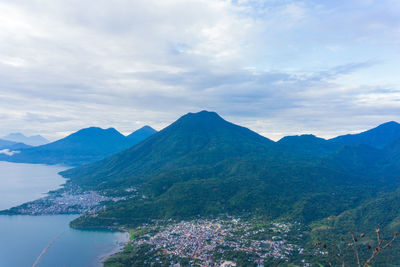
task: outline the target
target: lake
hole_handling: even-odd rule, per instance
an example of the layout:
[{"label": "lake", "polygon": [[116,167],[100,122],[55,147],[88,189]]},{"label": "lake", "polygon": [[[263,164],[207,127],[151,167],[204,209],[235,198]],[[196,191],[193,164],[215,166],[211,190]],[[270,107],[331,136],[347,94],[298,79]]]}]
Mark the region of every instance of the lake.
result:
[{"label": "lake", "polygon": [[59,175],[57,173],[68,168],[61,166],[50,166],[38,164],[25,164],[5,162],[0,162],[0,210],[6,209],[15,206],[37,199],[45,195],[48,191],[60,188],[60,185],[64,183],[65,179]]},{"label": "lake", "polygon": [[[58,237],[42,257],[37,267],[71,266],[75,267],[86,266],[101,266],[101,261],[105,256],[117,251],[123,243],[127,242],[129,236],[125,233],[106,231],[82,231],[73,229],[68,226],[70,221],[79,215],[28,216],[8,216],[0,215],[0,266],[9,266],[28,267],[32,266],[36,259],[54,238]],[[49,190],[58,188],[65,180],[57,174],[66,167],[39,165],[8,163],[0,162],[0,204],[1,210],[16,205],[21,204],[26,201],[30,201],[42,196]]]}]

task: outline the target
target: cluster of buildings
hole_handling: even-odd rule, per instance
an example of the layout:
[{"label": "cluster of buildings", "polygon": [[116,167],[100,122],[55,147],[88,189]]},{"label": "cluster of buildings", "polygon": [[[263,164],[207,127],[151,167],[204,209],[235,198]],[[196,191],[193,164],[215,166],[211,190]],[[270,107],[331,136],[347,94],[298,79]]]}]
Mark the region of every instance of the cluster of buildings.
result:
[{"label": "cluster of buildings", "polygon": [[[243,222],[237,219],[224,220],[220,219],[209,220],[203,219],[188,221],[182,221],[178,223],[171,223],[161,227],[159,225],[150,230],[148,225],[137,229],[138,232],[147,232],[147,234],[133,237],[132,244],[136,246],[151,245],[152,250],[159,250],[162,254],[180,258],[189,258],[201,266],[235,266],[235,262],[223,258],[227,251],[238,251],[245,252],[254,263],[258,266],[263,266],[264,260],[271,258],[285,260],[289,259],[291,253],[301,251],[301,248],[288,242],[282,237],[290,231],[291,224],[279,223],[272,224],[264,227],[256,226],[249,222]],[[262,239],[267,236],[269,236],[269,239]],[[146,227],[148,231],[142,231]],[[160,229],[155,232],[154,229]]]},{"label": "cluster of buildings", "polygon": [[212,259],[213,252],[218,245],[224,242],[224,239],[227,233],[227,229],[222,225],[213,221],[197,220],[199,221],[182,222],[175,224],[171,224],[167,226],[161,231],[153,235],[147,234],[138,239],[134,239],[133,244],[138,245],[149,244],[169,255],[174,255],[183,258],[191,258],[206,262]]},{"label": "cluster of buildings", "polygon": [[93,214],[98,211],[105,208],[104,202],[111,201],[115,202],[128,199],[129,198],[146,198],[146,196],[139,196],[138,191],[136,187],[131,187],[126,189],[127,195],[120,197],[114,197],[106,196],[94,191],[86,191],[78,186],[68,182],[64,187],[58,190],[49,192],[47,196],[34,201],[25,203],[21,205],[8,210],[11,214],[34,215],[44,215],[67,214],[76,214],[91,213]]},{"label": "cluster of buildings", "polygon": [[78,192],[65,191],[60,194],[55,195],[51,194],[48,196],[15,208],[16,212],[20,214],[34,215],[55,214],[64,214],[83,213],[94,212],[102,208],[101,202],[108,201],[113,201],[113,198],[100,195],[94,191]]}]

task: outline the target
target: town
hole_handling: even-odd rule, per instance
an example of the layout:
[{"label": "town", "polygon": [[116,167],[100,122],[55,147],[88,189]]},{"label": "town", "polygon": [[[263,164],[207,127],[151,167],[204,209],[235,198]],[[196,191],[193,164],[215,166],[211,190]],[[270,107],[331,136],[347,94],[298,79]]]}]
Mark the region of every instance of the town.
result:
[{"label": "town", "polygon": [[109,201],[117,202],[117,201],[125,199],[124,197],[111,197],[102,195],[94,191],[84,191],[77,186],[68,185],[58,191],[52,191],[46,196],[31,202],[28,202],[22,205],[9,209],[11,210],[2,211],[3,213],[27,215],[45,215],[68,214],[72,214],[93,213],[105,207],[102,203]]},{"label": "town", "polygon": [[[169,266],[238,266],[265,266],[270,259],[276,262],[288,263],[292,255],[301,255],[305,250],[299,245],[288,241],[289,234],[293,238],[293,230],[301,224],[297,223],[287,223],[281,222],[259,223],[235,217],[213,219],[198,219],[189,221],[171,222],[156,222],[152,224],[146,224],[131,231],[130,253],[141,251],[136,257],[145,260],[140,264],[149,265],[165,265],[167,261]],[[303,259],[300,266],[311,266]]]}]

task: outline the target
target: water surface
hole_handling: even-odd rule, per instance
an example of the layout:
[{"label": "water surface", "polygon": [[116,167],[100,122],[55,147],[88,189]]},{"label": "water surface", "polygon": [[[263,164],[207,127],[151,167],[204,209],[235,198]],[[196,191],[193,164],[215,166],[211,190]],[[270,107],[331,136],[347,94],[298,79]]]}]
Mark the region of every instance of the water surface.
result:
[{"label": "water surface", "polygon": [[101,266],[101,262],[104,257],[117,251],[120,246],[128,240],[128,235],[125,233],[106,231],[82,231],[73,229],[68,226],[69,222],[78,216],[76,215],[31,216],[20,215],[16,216],[8,216],[0,215],[0,266],[19,267],[31,267],[36,259],[52,240],[60,234],[61,235],[53,244],[42,257],[37,267],[51,267],[58,266],[75,267],[86,266],[90,267]]},{"label": "water surface", "polygon": [[[36,259],[52,240],[59,235],[61,235],[46,252],[41,259],[37,267],[50,267],[61,266],[72,267],[93,267],[101,266],[101,261],[105,256],[117,251],[123,243],[127,242],[129,236],[125,233],[106,231],[82,231],[69,228],[69,222],[79,215],[26,216],[28,215],[8,216],[0,215],[0,267],[31,267]],[[59,188],[66,180],[57,174],[66,167],[41,165],[0,162],[0,209],[7,209],[25,202],[34,200],[45,195],[50,190]]]},{"label": "water surface", "polygon": [[60,188],[60,185],[64,183],[66,180],[57,173],[65,169],[68,167],[58,166],[52,166],[37,164],[27,164],[4,162],[0,162],[0,210],[7,209],[44,196],[48,191]]}]

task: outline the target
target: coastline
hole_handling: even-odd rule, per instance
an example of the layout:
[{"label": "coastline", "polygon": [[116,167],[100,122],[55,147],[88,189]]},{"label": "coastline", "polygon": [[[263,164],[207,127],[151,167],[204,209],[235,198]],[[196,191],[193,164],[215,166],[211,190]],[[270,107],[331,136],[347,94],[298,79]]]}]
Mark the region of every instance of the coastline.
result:
[{"label": "coastline", "polygon": [[[44,226],[50,222],[45,222],[46,216],[50,216],[56,220],[57,216],[76,215],[69,220],[69,223],[82,214],[82,210],[93,210],[104,198],[92,192],[86,192],[70,185],[68,178],[62,177],[58,172],[69,167],[61,166],[41,164],[13,163],[6,162],[2,164],[10,169],[10,173],[14,172],[11,167],[15,166],[26,170],[24,175],[16,178],[24,185],[35,182],[30,176],[31,172],[28,167],[32,167],[39,170],[42,166],[50,169],[34,173],[39,178],[45,174],[49,176],[47,180],[51,181],[55,176],[62,178],[60,183],[56,183],[57,187],[52,185],[45,190],[35,195],[35,197],[26,199],[15,205],[10,201],[10,205],[4,205],[0,212],[3,217],[2,222],[10,232],[14,225],[11,221],[16,222],[20,225],[25,221],[35,221],[33,222],[43,221]],[[103,245],[103,250],[99,250],[100,253],[91,260],[90,266],[103,266],[103,261],[122,250],[129,241],[129,233],[121,229],[108,229],[105,231],[114,232],[123,232],[124,234],[116,235],[115,240],[110,243],[104,243],[100,240],[98,244]],[[33,242],[38,238],[34,236],[42,230],[46,230],[41,225],[35,225],[35,231],[31,231],[26,234],[32,238],[29,242]],[[44,243],[55,234],[58,230],[48,236],[43,235]],[[25,260],[29,262],[29,257],[36,257],[37,252],[32,252],[34,255],[27,256]],[[19,188],[10,183],[10,189],[15,189],[19,193]],[[81,231],[90,232],[90,229],[80,229]],[[68,229],[75,229],[70,227],[68,222]],[[14,231],[17,235],[21,232]],[[13,260],[12,256],[7,260]]]},{"label": "coastline", "polygon": [[[2,179],[0,179],[0,194],[2,197],[2,201],[0,201],[0,210],[5,210],[46,197],[52,192],[62,189],[68,180],[57,173],[69,167],[60,165],[33,164],[25,163],[17,163],[2,161],[0,161],[0,165],[2,172]],[[22,175],[24,172],[26,176]]]}]

